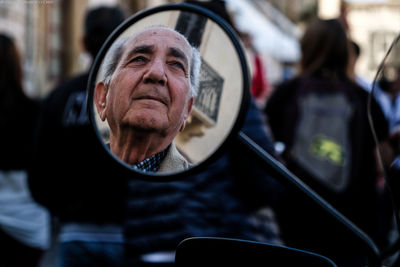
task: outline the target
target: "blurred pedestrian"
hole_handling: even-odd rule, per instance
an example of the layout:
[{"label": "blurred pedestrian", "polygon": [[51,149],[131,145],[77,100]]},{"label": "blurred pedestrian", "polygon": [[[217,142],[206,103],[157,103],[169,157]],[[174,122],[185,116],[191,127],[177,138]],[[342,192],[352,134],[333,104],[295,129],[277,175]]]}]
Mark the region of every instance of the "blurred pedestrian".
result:
[{"label": "blurred pedestrian", "polygon": [[[337,19],[324,20],[315,18],[308,26],[301,40],[302,57],[300,62],[301,70],[299,76],[278,86],[266,104],[266,115],[275,140],[283,142],[286,148],[282,155],[289,169],[336,208],[372,237],[377,243],[386,237],[379,235],[377,214],[380,195],[377,189],[377,163],[375,157],[376,145],[373,138],[368,120],[367,111],[368,93],[355,83],[348,74],[350,42],[342,25]],[[364,259],[362,245],[354,243],[354,235],[346,231],[314,204],[305,200],[296,192],[291,192],[282,204],[278,218],[281,226],[283,239],[288,245],[320,252],[338,261],[339,266],[361,266]],[[388,134],[387,123],[377,103],[373,101],[372,112],[379,139],[383,140]]]},{"label": "blurred pedestrian", "polygon": [[[351,44],[350,55],[350,65],[349,71],[355,82],[357,83],[367,91],[372,93],[375,99],[381,107],[384,114],[389,123],[389,130],[392,135],[400,129],[400,65],[392,62],[387,62],[374,85],[372,82],[368,82],[359,75],[357,73],[355,68],[358,60],[361,54],[361,47],[353,40],[351,40]],[[399,46],[398,41],[395,46]]]},{"label": "blurred pedestrian", "polygon": [[257,49],[254,44],[253,38],[250,33],[240,32],[239,35],[243,42],[247,52],[249,59],[249,67],[251,71],[251,86],[250,91],[252,96],[256,102],[257,106],[261,109],[265,106],[266,101],[270,92],[270,88],[268,82],[265,69],[265,64],[261,53]]},{"label": "blurred pedestrian", "polygon": [[349,64],[349,72],[350,78],[363,88],[368,91],[370,91],[372,86],[372,82],[369,82],[364,78],[357,73],[356,66],[358,61],[361,54],[361,49],[359,45],[353,40],[350,40]]},{"label": "blurred pedestrian", "polygon": [[14,267],[25,266],[39,266],[45,251],[49,245],[49,235],[50,223],[49,216],[46,210],[33,201],[28,189],[27,178],[27,171],[33,147],[33,136],[39,113],[39,103],[24,94],[21,61],[20,55],[13,38],[3,33],[0,33],[0,123],[1,127],[0,138],[3,141],[0,156],[0,266]]},{"label": "blurred pedestrian", "polygon": [[[85,72],[58,85],[44,101],[37,136],[36,152],[33,158],[33,165],[29,176],[30,188],[35,200],[44,205],[51,213],[59,233],[58,240],[59,244],[58,259],[59,266],[121,266],[123,259],[123,248],[122,225],[124,205],[125,180],[113,168],[112,162],[98,140],[93,127],[89,122],[86,101],[86,90],[90,71]],[[125,15],[119,7],[100,6],[87,11],[84,22],[84,34],[83,41],[84,47],[93,60],[98,53],[106,39],[117,26],[123,22]]]},{"label": "blurred pedestrian", "polygon": [[375,98],[380,105],[389,123],[390,132],[394,133],[400,130],[400,65],[396,64],[391,65],[387,64],[382,72],[382,74],[379,78],[375,85],[373,93]]}]

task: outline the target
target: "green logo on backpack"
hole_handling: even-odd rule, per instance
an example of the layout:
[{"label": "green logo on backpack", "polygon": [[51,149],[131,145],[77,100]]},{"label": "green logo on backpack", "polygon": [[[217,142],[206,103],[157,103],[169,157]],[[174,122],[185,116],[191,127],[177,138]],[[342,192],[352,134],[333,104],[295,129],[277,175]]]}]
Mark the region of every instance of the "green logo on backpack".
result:
[{"label": "green logo on backpack", "polygon": [[337,143],[333,140],[323,135],[318,135],[313,138],[311,145],[311,154],[316,157],[325,160],[329,161],[334,164],[341,166],[344,164],[345,160],[345,155],[344,150],[341,145]]}]

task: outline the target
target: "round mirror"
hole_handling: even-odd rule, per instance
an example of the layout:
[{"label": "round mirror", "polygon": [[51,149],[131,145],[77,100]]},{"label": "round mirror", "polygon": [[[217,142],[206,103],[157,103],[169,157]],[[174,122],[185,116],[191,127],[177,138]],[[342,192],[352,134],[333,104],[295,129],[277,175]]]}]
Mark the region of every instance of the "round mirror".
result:
[{"label": "round mirror", "polygon": [[[248,100],[249,82],[247,65],[241,45],[235,34],[228,24],[218,16],[208,10],[191,4],[182,3],[161,6],[138,13],[128,19],[114,31],[103,46],[91,70],[88,87],[88,104],[91,121],[103,146],[124,168],[137,172],[140,177],[156,180],[168,178],[177,178],[181,174],[193,171],[213,160],[237,132],[243,122]],[[201,60],[195,60],[198,53]]]},{"label": "round mirror", "polygon": [[[380,106],[389,124],[389,129],[390,135],[400,131],[400,104],[396,104],[399,102],[400,84],[400,34],[394,40],[380,64],[374,79],[369,101],[373,96]],[[380,130],[375,127],[373,120],[371,120],[371,127],[375,133]],[[369,108],[369,115],[372,116],[373,112],[371,105]]]},{"label": "round mirror", "polygon": [[[400,212],[399,214],[400,200],[399,196],[400,184],[399,180],[400,172],[400,35],[398,35],[391,44],[379,67],[374,79],[371,92],[369,99],[368,113],[371,127],[379,152],[379,162],[380,170],[385,180],[385,184],[389,187],[388,191],[390,195],[394,212],[395,220],[398,233],[400,230]],[[389,131],[387,135],[385,129],[381,129],[379,122],[375,119],[376,110],[372,104],[372,98],[378,103],[387,121]],[[397,233],[396,241],[392,244],[394,249],[390,249],[389,256],[398,251],[399,238]],[[385,138],[381,138],[383,131]]]},{"label": "round mirror", "polygon": [[[400,34],[393,41],[379,66],[372,85],[371,93],[369,97],[368,115],[369,115],[370,124],[377,146],[379,147],[381,172],[386,174],[390,173],[389,168],[396,167],[396,163],[400,158],[400,75]],[[376,112],[372,103],[373,98],[379,105],[387,121],[389,133],[387,138],[383,140],[378,136],[382,136],[382,130],[387,137],[386,131],[380,127],[376,119],[374,116]],[[394,181],[388,181],[390,186]]]},{"label": "round mirror", "polygon": [[[400,215],[399,211],[400,203],[400,198],[398,193],[400,189],[400,184],[399,180],[400,174],[400,33],[392,42],[379,66],[372,85],[371,93],[368,100],[368,114],[371,128],[376,144],[379,149],[379,166],[385,180],[385,184],[389,188],[388,192],[390,195],[394,219],[394,226],[398,230],[392,229],[393,234],[382,258],[390,263],[392,261],[398,262],[400,222]],[[382,129],[381,125],[376,119],[376,106],[373,105],[373,99],[378,103],[388,123],[388,134],[386,129]]]}]

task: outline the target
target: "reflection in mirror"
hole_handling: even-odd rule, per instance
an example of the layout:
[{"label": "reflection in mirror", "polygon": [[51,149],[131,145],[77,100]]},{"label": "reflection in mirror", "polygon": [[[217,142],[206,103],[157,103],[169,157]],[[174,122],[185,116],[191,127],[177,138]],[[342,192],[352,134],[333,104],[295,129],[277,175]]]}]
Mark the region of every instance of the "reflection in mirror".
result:
[{"label": "reflection in mirror", "polygon": [[[400,130],[400,112],[396,113],[396,106],[393,107],[393,111],[390,110],[390,104],[396,105],[400,90],[400,45],[399,41],[400,37],[399,35],[393,42],[383,60],[380,65],[374,80],[371,95],[377,101],[389,123],[389,129],[390,133],[394,133]],[[379,130],[374,127],[373,129],[376,133]],[[370,110],[370,114],[374,111]]]},{"label": "reflection in mirror", "polygon": [[175,258],[175,266],[180,267],[184,267],[189,266],[193,267],[208,266],[249,266],[253,267],[262,266],[307,266],[330,267],[335,267],[336,265],[333,261],[323,256],[317,254],[277,245],[256,242],[236,239],[204,237],[198,238],[189,238],[184,240],[178,245]]},{"label": "reflection in mirror", "polygon": [[[127,38],[131,38],[149,27],[156,25],[174,29],[186,36],[191,45],[197,48],[201,56],[201,65],[197,95],[194,99],[191,112],[187,116],[185,128],[177,134],[173,142],[179,152],[189,163],[189,167],[196,166],[206,160],[219,149],[227,138],[235,124],[241,110],[243,98],[244,70],[236,47],[227,33],[214,21],[204,16],[186,11],[170,10],[156,13],[139,20],[125,29],[114,42],[113,45]],[[104,89],[104,95],[94,92],[93,108],[97,130],[101,133],[104,144],[110,144],[110,117],[106,117],[106,111],[100,106],[106,104],[109,97]],[[107,51],[105,59],[101,61],[100,69],[96,77],[96,85],[105,77],[107,67],[105,62],[112,48]],[[171,169],[166,169],[161,166],[158,172],[174,173],[184,169],[179,167]],[[123,156],[120,152],[116,157],[131,166],[138,162],[129,162],[127,155]],[[169,83],[173,79],[169,77]],[[116,77],[115,72],[112,77]],[[116,70],[121,69],[117,66]],[[121,56],[122,60],[125,54]]]},{"label": "reflection in mirror", "polygon": [[[400,176],[400,34],[394,40],[383,59],[375,76],[369,101],[369,114],[371,128],[374,134],[375,142],[379,148],[379,160],[381,171],[391,197],[395,219],[395,226],[397,229],[391,237],[386,257],[390,256],[397,252],[400,248],[399,231],[400,233],[399,214],[400,200],[398,192],[400,192],[400,184],[399,180]],[[376,110],[372,104],[375,100],[382,110],[388,122],[389,133],[386,139],[382,140],[378,137],[382,131],[375,117]],[[397,262],[399,261],[397,255]]]}]

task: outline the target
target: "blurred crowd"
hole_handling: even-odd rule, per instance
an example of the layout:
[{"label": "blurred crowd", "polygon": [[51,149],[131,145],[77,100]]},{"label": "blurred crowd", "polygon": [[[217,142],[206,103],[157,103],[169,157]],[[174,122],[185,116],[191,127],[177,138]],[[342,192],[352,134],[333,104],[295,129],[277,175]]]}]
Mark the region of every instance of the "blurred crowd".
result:
[{"label": "blurred crowd", "polygon": [[[340,266],[365,266],[367,259],[363,245],[357,237],[296,188],[287,185],[278,177],[271,175],[262,163],[252,160],[238,140],[234,140],[206,169],[172,182],[145,182],[123,170],[105,151],[90,123],[86,101],[89,70],[59,83],[44,100],[31,99],[24,93],[20,54],[11,35],[0,32],[0,103],[3,147],[0,154],[0,266],[45,266],[48,253],[55,253],[53,266],[173,266],[173,251],[184,238],[195,236],[230,237],[283,245],[320,253],[334,260]],[[367,84],[359,76],[355,68],[361,49],[351,38],[343,18],[331,19],[315,18],[308,23],[300,39],[301,57],[294,72],[284,77],[279,84],[271,84],[266,74],[266,63],[253,44],[251,35],[238,29],[222,1],[188,1],[217,13],[231,26],[243,45],[251,71],[250,104],[241,130],[335,208],[371,237],[381,249],[389,246],[394,223],[390,196],[385,179],[386,171],[397,158],[400,148],[400,66],[390,66],[383,71],[374,84]],[[106,39],[127,17],[120,7],[100,6],[87,11],[83,27],[83,49],[89,53],[93,61]]]}]

